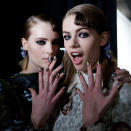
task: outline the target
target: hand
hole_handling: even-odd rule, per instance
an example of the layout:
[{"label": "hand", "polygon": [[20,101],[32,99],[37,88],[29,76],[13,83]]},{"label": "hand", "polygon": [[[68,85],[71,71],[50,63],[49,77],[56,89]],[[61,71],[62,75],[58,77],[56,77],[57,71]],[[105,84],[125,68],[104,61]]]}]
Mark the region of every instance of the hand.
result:
[{"label": "hand", "polygon": [[83,89],[84,92],[81,92],[78,88],[77,92],[81,98],[83,102],[83,106],[82,110],[83,116],[83,123],[84,127],[86,127],[96,122],[101,118],[103,114],[111,104],[114,99],[114,98],[118,92],[118,88],[116,87],[119,85],[115,85],[115,87],[113,87],[109,95],[107,96],[105,96],[102,92],[102,75],[101,64],[99,64],[97,65],[96,80],[94,81],[93,73],[90,64],[87,68],[88,72],[88,78],[89,84],[87,85],[84,78],[82,74],[81,73],[80,78]]},{"label": "hand", "polygon": [[52,112],[61,95],[62,95],[64,91],[62,87],[59,92],[56,93],[56,88],[57,90],[59,80],[64,76],[64,73],[61,73],[60,75],[56,75],[59,74],[58,73],[63,67],[61,65],[54,70],[53,69],[54,66],[56,62],[56,60],[53,60],[53,62],[48,64],[48,67],[47,65],[46,70],[41,70],[43,71],[39,72],[39,93],[37,94],[35,90],[30,88],[30,89],[32,96],[32,110],[31,119],[35,129],[37,129],[43,127],[45,123],[45,121],[49,116]]},{"label": "hand", "polygon": [[127,82],[131,87],[131,76],[129,72],[127,70],[123,69],[117,68],[115,72],[113,73],[113,77],[116,82],[117,80],[122,82],[123,84]]}]

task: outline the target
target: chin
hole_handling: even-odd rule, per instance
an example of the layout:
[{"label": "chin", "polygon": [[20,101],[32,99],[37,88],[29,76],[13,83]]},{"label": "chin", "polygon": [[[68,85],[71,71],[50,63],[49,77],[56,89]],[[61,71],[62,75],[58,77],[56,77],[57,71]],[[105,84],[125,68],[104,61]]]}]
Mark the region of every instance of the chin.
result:
[{"label": "chin", "polygon": [[84,66],[80,65],[74,65],[76,70],[79,71],[86,72],[87,70]]}]

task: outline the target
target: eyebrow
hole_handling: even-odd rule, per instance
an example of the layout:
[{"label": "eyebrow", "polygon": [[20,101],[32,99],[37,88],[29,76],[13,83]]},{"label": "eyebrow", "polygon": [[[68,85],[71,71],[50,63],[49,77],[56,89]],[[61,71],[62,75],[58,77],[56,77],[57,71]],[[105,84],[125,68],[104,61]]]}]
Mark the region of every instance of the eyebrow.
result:
[{"label": "eyebrow", "polygon": [[[77,29],[76,32],[77,32],[83,29],[90,30],[86,27],[81,27]],[[65,31],[62,32],[65,33],[69,33],[71,32]]]},{"label": "eyebrow", "polygon": [[36,39],[49,40],[47,38],[37,37]]},{"label": "eyebrow", "polygon": [[[39,38],[35,38],[38,40],[49,40],[47,38],[37,37]],[[59,40],[59,36],[58,38],[54,38],[53,41],[55,41]]]}]

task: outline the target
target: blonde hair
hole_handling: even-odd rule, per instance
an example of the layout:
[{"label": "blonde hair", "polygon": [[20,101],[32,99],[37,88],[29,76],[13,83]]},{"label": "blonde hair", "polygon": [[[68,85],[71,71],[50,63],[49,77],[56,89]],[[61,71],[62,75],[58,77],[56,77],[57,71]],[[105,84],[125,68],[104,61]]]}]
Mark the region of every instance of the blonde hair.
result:
[{"label": "blonde hair", "polygon": [[[31,33],[30,30],[32,27],[40,22],[48,22],[52,25],[53,31],[58,32],[60,35],[60,30],[57,22],[56,19],[50,16],[48,16],[44,14],[39,14],[41,15],[33,15],[29,17],[26,21],[24,25],[23,37],[24,37],[27,41]],[[26,50],[25,54],[26,52],[24,59],[19,62],[19,64],[23,70],[26,70],[28,66],[29,58],[28,52]]]}]

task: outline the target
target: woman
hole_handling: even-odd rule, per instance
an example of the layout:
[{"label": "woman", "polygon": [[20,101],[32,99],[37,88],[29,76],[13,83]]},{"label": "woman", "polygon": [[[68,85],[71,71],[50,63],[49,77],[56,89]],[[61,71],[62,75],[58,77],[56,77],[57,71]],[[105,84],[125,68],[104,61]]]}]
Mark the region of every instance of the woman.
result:
[{"label": "woman", "polygon": [[[64,64],[66,75],[65,84],[67,88],[67,92],[66,93],[69,98],[67,104],[61,109],[63,109],[57,119],[54,126],[55,131],[61,130],[72,131],[86,130],[93,131],[103,131],[110,130],[108,131],[119,130],[130,131],[131,129],[131,112],[130,110],[131,106],[131,89],[128,84],[123,84],[123,82],[131,82],[130,76],[125,80],[120,79],[120,75],[115,77],[115,81],[112,81],[111,76],[116,76],[117,74],[112,73],[117,69],[116,64],[113,57],[109,58],[107,56],[104,49],[107,44],[109,40],[109,33],[107,25],[106,20],[102,11],[98,8],[92,5],[88,4],[83,4],[75,7],[69,10],[66,14],[63,20],[63,32],[64,44],[66,51],[64,58]],[[121,70],[118,69],[117,72]]]},{"label": "woman", "polygon": [[[58,100],[65,90],[62,89],[58,90],[57,88],[59,80],[64,76],[64,73],[61,71],[63,67],[62,63],[60,66],[56,67],[55,66],[57,59],[61,37],[60,36],[60,30],[58,25],[55,20],[51,17],[44,15],[35,15],[28,18],[25,24],[24,31],[24,35],[22,39],[21,39],[25,54],[25,58],[20,62],[22,68],[21,72],[9,77],[5,80],[1,80],[0,83],[0,130],[30,130],[36,128],[41,128],[41,122],[45,120],[44,118],[49,116],[56,104]],[[38,119],[35,117],[40,114],[38,113],[44,104],[44,111]],[[42,98],[41,103],[35,102]],[[38,80],[41,84],[38,87]],[[38,71],[39,73],[39,81],[38,78]],[[32,107],[36,107],[33,110]],[[56,93],[56,88],[58,91]],[[33,104],[31,103],[33,99]],[[61,61],[59,56],[60,63]],[[32,92],[32,97],[31,95]]]}]

